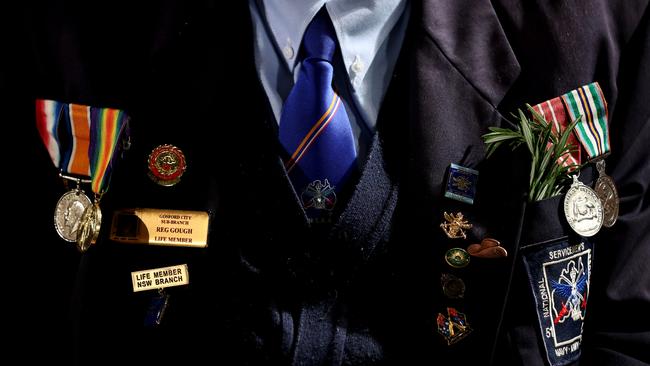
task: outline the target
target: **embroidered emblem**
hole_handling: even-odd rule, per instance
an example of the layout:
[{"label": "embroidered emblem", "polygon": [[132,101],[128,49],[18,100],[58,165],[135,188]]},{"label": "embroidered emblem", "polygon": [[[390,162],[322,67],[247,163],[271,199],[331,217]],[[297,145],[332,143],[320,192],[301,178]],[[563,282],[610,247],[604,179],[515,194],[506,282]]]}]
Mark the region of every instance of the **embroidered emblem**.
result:
[{"label": "embroidered emblem", "polygon": [[438,313],[437,318],[437,332],[442,335],[446,341],[448,345],[455,344],[470,334],[472,330],[467,321],[465,314],[458,312],[454,307],[447,307],[447,317],[441,313]]},{"label": "embroidered emblem", "polygon": [[556,244],[552,245],[536,246],[532,249],[526,248],[524,255],[524,260],[536,303],[537,313],[541,333],[544,340],[547,357],[551,366],[558,366],[573,362],[580,357],[583,323],[586,312],[593,251],[593,245],[586,240],[576,245],[570,245],[567,239]]},{"label": "embroidered emblem", "polygon": [[444,217],[447,222],[440,223],[440,226],[448,237],[452,239],[461,238],[466,239],[466,234],[464,230],[472,228],[472,225],[466,220],[461,212],[456,213],[455,215],[444,212]]},{"label": "embroidered emblem", "polygon": [[336,201],[335,187],[332,187],[326,178],[323,182],[316,180],[309,184],[303,192],[301,196],[302,204],[305,209],[311,208],[330,211],[334,208]]}]

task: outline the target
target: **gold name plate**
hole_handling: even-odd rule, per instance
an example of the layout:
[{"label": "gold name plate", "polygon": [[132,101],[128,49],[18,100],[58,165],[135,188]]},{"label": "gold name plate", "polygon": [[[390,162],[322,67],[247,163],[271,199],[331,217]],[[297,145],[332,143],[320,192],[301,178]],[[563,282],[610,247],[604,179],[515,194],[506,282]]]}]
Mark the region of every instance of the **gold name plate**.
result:
[{"label": "gold name plate", "polygon": [[163,246],[188,247],[202,248],[207,247],[207,241],[209,222],[209,216],[207,212],[199,211],[167,210],[159,209],[137,208],[117,211],[113,215],[110,240],[121,243],[132,244],[143,244]]}]

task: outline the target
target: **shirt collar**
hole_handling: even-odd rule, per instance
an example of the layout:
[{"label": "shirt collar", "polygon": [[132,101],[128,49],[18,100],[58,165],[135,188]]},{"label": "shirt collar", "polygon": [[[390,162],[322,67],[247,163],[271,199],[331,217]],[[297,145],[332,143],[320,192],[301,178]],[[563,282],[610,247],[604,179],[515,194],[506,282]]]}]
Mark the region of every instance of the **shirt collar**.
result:
[{"label": "shirt collar", "polygon": [[352,86],[363,80],[378,51],[403,13],[406,7],[406,0],[383,0],[379,1],[361,0],[258,0],[264,17],[276,46],[283,56],[284,63],[292,71],[296,65],[298,52],[305,31],[310,22],[325,4],[337,36],[345,67],[349,75]]}]

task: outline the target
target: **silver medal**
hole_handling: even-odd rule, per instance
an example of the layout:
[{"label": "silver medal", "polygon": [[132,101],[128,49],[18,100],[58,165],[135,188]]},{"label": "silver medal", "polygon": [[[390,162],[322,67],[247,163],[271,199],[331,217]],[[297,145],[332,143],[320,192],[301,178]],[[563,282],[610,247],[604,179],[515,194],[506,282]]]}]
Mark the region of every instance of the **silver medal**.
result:
[{"label": "silver medal", "polygon": [[573,176],[573,183],[568,191],[564,200],[564,211],[567,222],[575,232],[584,237],[590,237],[598,233],[603,223],[603,207],[600,200],[594,191],[589,187],[578,181],[577,176]]},{"label": "silver medal", "polygon": [[595,191],[602,203],[604,215],[603,222],[603,226],[608,227],[612,227],[615,223],[618,217],[619,209],[619,198],[615,184],[612,178],[605,174],[605,164],[604,160],[599,160],[596,165],[599,175],[595,185]]},{"label": "silver medal", "polygon": [[86,210],[92,203],[90,199],[81,190],[77,189],[66,192],[66,193],[61,196],[56,205],[54,216],[54,223],[56,231],[61,238],[69,242],[77,242],[77,233],[80,227],[82,216]]}]

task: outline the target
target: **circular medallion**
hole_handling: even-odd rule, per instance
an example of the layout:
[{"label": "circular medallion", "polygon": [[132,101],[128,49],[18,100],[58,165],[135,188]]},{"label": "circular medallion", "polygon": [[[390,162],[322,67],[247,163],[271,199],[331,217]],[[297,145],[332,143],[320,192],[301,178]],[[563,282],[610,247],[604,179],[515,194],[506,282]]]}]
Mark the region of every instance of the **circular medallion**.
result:
[{"label": "circular medallion", "polygon": [[62,195],[58,201],[55,209],[54,218],[54,223],[56,231],[61,238],[69,242],[76,242],[77,233],[80,227],[81,218],[87,207],[91,206],[91,200],[80,190],[71,190]]},{"label": "circular medallion", "polygon": [[77,247],[80,252],[83,253],[92,245],[96,243],[101,228],[102,214],[99,205],[96,203],[87,208],[81,219],[80,227],[77,233]]},{"label": "circular medallion", "polygon": [[618,218],[619,206],[619,199],[616,187],[611,177],[601,174],[597,180],[595,186],[595,192],[600,200],[603,207],[603,226],[608,227],[612,227]]},{"label": "circular medallion", "polygon": [[166,144],[156,147],[150,154],[148,160],[149,177],[156,183],[162,186],[172,186],[179,182],[181,177],[186,169],[186,163],[184,155],[181,150],[172,145]]},{"label": "circular medallion", "polygon": [[441,277],[441,285],[444,293],[448,298],[453,299],[459,299],[464,297],[464,293],[466,288],[463,280],[451,274],[443,273]]},{"label": "circular medallion", "polygon": [[568,191],[564,200],[564,211],[567,221],[573,230],[581,236],[588,237],[595,235],[600,229],[603,223],[603,207],[600,200],[594,191],[591,188],[579,182],[573,184]]},{"label": "circular medallion", "polygon": [[445,254],[445,260],[451,267],[458,268],[463,268],[468,265],[470,260],[470,256],[467,251],[461,248],[450,248]]}]

